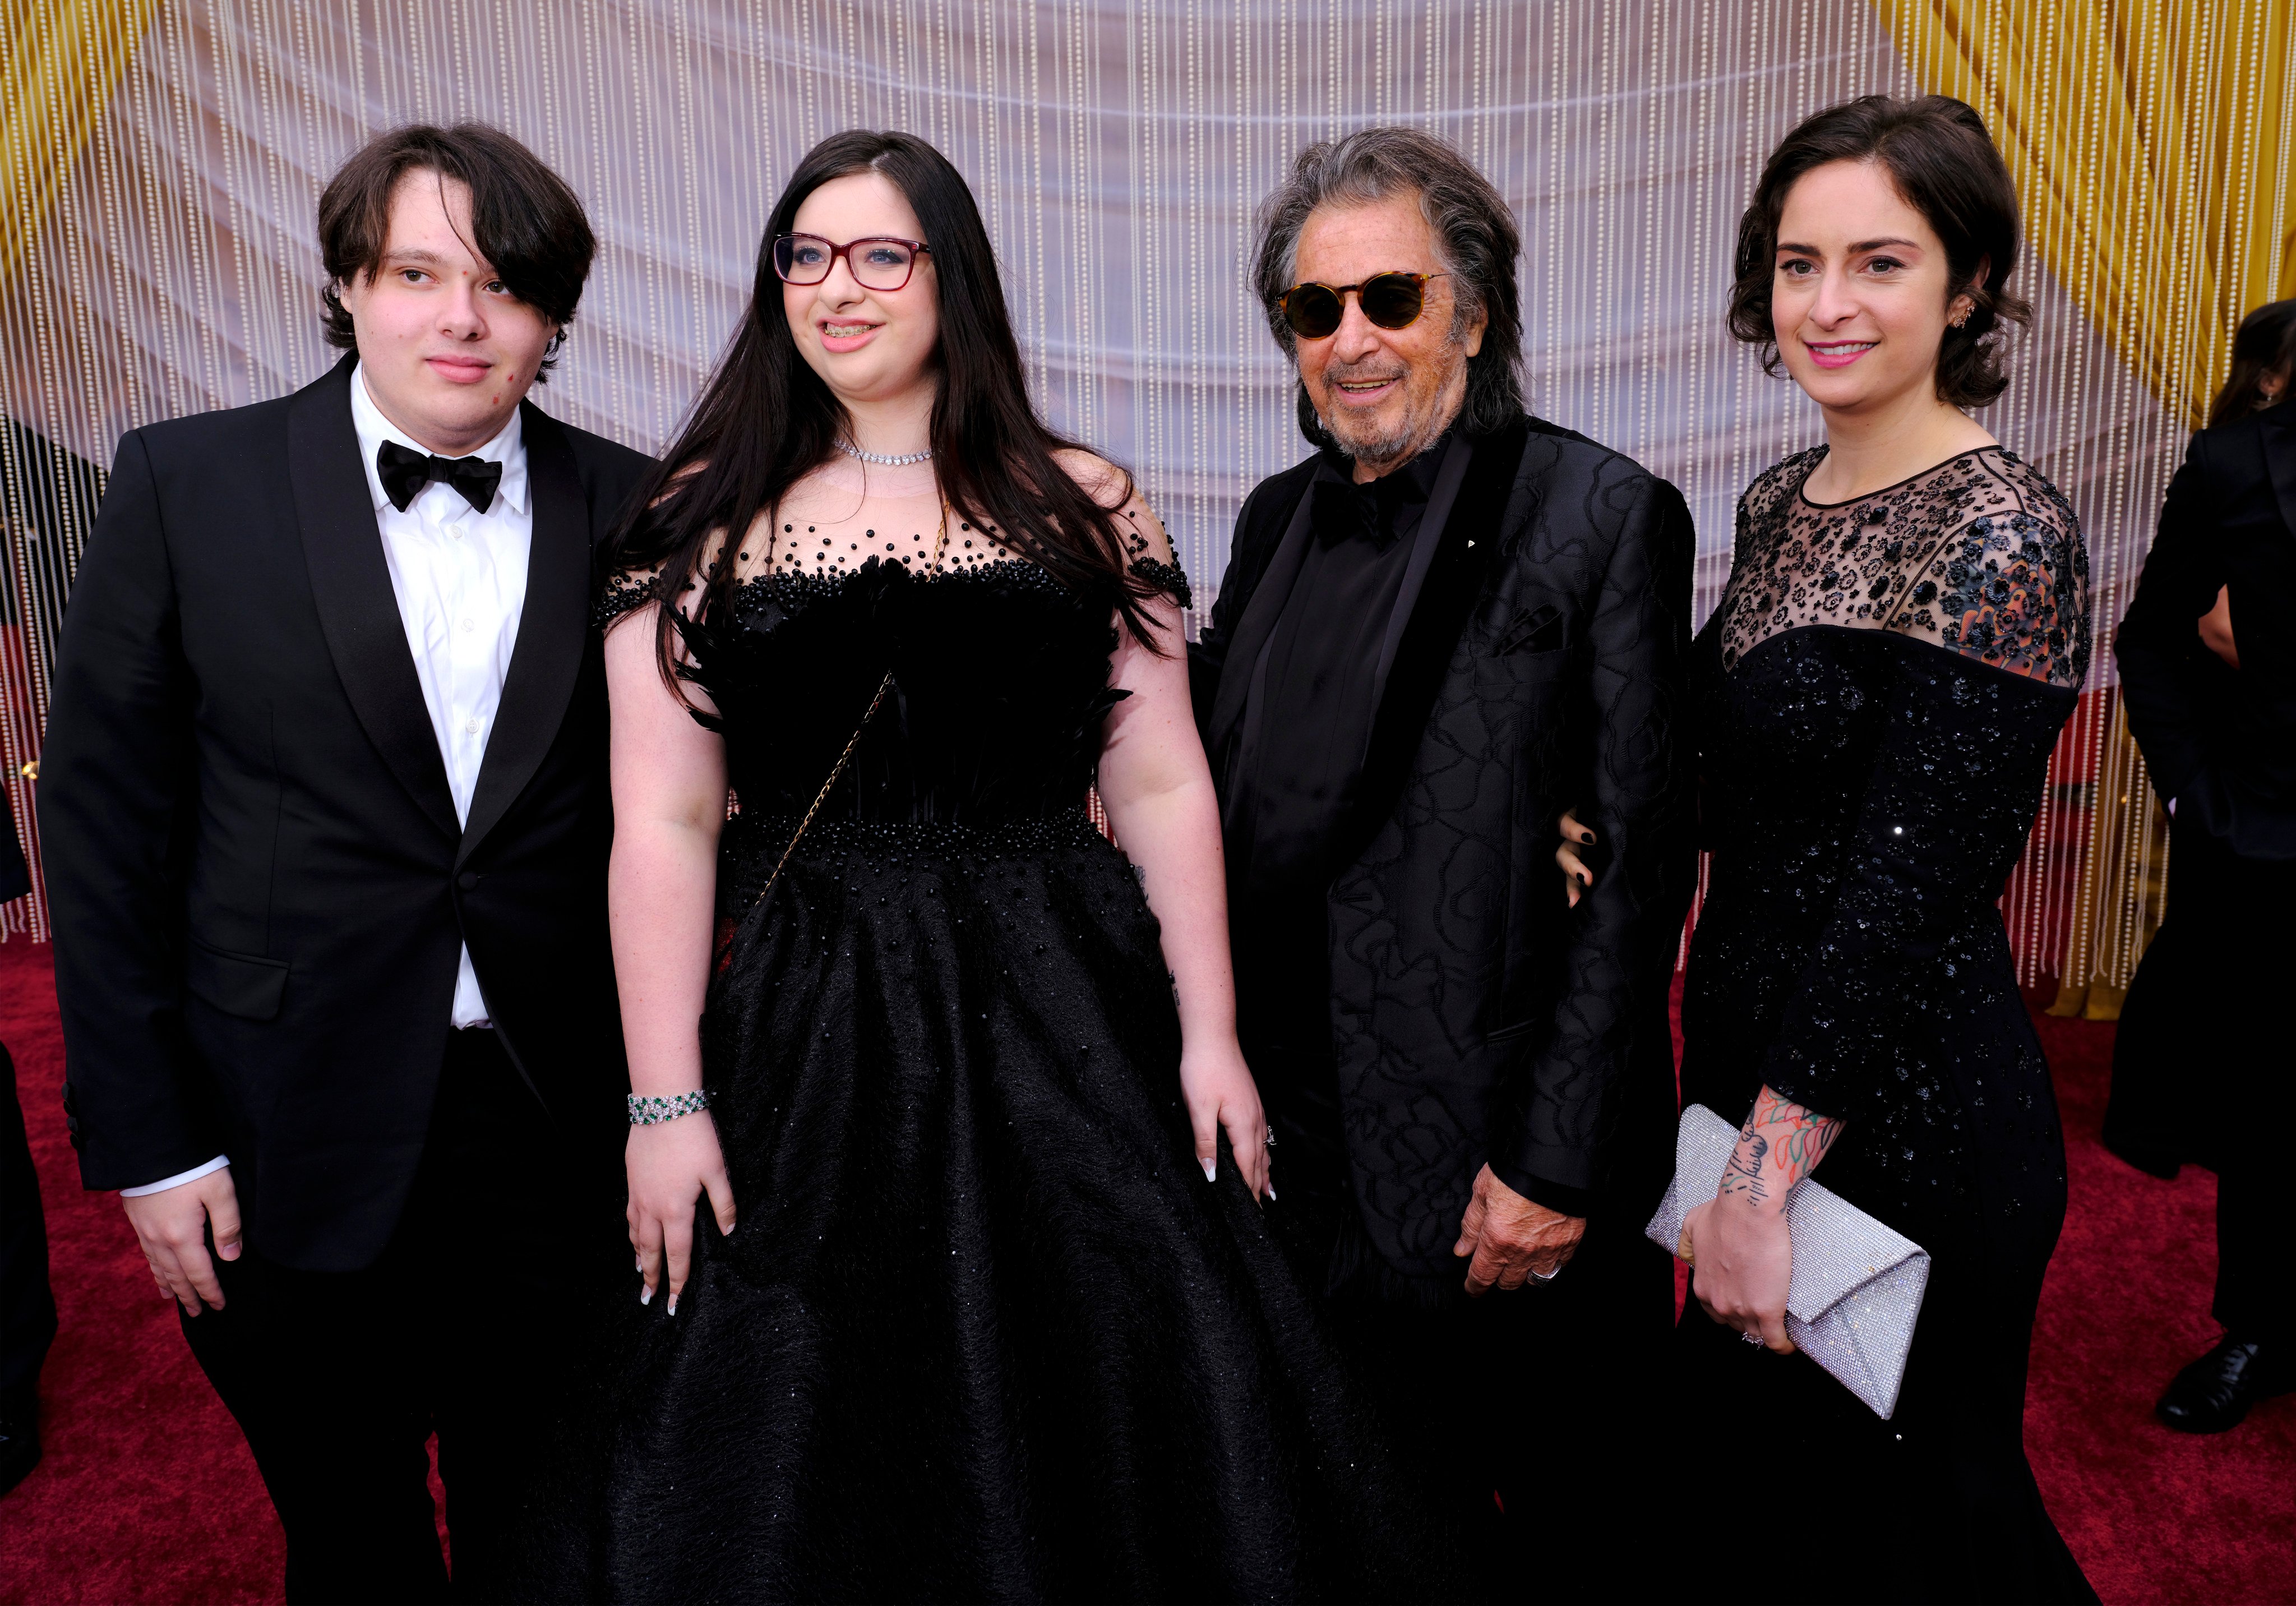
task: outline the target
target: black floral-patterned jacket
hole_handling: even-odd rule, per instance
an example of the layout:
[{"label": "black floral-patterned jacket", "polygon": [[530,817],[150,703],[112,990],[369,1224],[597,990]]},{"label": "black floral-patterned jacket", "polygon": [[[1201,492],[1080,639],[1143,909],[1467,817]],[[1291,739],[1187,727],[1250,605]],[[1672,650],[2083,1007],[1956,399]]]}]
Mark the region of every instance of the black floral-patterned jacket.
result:
[{"label": "black floral-patterned jacket", "polygon": [[[1693,534],[1680,493],[1628,459],[1569,430],[1529,418],[1479,440],[1381,697],[1345,865],[1328,891],[1332,1027],[1347,1140],[1364,1226],[1389,1264],[1407,1274],[1445,1272],[1476,1174],[1484,1163],[1516,1191],[1567,1211],[1649,1209],[1670,1169],[1674,1092],[1666,998],[1692,877],[1691,750],[1683,724]],[[1260,484],[1241,512],[1228,569],[1193,661],[1198,711],[1217,783],[1230,784],[1242,699],[1222,671],[1253,662],[1279,605],[1251,609],[1263,578],[1297,568],[1283,550],[1314,458]],[[1576,909],[1569,909],[1554,857],[1559,814],[1573,807],[1609,848],[1610,864]]]}]

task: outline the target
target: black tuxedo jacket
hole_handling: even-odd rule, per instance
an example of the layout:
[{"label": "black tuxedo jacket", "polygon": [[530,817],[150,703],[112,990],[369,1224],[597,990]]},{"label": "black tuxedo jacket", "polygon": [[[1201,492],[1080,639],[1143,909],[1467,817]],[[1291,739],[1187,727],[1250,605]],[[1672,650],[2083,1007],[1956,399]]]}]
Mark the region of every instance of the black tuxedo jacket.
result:
[{"label": "black tuxedo jacket", "polygon": [[[1571,1213],[1652,1208],[1670,1168],[1674,1081],[1667,996],[1691,882],[1693,749],[1684,721],[1694,536],[1680,494],[1628,459],[1559,427],[1529,419],[1474,442],[1475,452],[1415,599],[1376,713],[1354,825],[1327,898],[1332,1041],[1357,1203],[1374,1243],[1399,1271],[1448,1274],[1460,1218],[1482,1164],[1517,1191]],[[1228,569],[1191,667],[1199,718],[1222,796],[1231,785],[1246,681],[1300,561],[1292,518],[1316,471],[1313,458],[1260,484],[1241,512]],[[1559,813],[1574,805],[1608,848],[1610,863],[1573,912],[1554,858]]]},{"label": "black tuxedo jacket", "polygon": [[[2194,436],[2165,497],[2157,535],[2114,644],[2128,720],[2161,795],[2177,799],[2179,825],[2198,824],[2243,856],[2296,860],[2296,403],[2286,403]],[[2242,668],[2234,672],[2201,643],[2195,625],[2226,586]]]},{"label": "black tuxedo jacket", "polygon": [[125,436],[72,594],[59,655],[38,796],[74,1135],[88,1188],[138,1186],[227,1153],[251,1246],[291,1267],[345,1271],[370,1264],[391,1235],[422,1150],[450,1021],[459,951],[466,941],[496,1027],[513,1061],[584,1155],[617,1137],[626,1083],[605,920],[604,871],[611,835],[603,651],[588,617],[592,553],[649,464],[643,455],[523,408],[534,528],[520,630],[465,829],[459,824],[396,603],[353,429],[350,358],[289,398],[149,426]]}]

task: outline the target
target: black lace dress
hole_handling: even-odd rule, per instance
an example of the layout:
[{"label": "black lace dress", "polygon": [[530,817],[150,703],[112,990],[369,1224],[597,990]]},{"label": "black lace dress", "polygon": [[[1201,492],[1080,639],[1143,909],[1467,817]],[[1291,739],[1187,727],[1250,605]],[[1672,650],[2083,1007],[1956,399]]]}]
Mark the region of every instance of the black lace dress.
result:
[{"label": "black lace dress", "polygon": [[1997,446],[1957,455],[1906,483],[1842,504],[1813,505],[1801,492],[1824,448],[1792,456],[1760,476],[1740,504],[1734,569],[1693,652],[1710,888],[1691,946],[1684,1008],[1683,1096],[1741,1122],[1764,1084],[1844,1126],[1817,1178],[1930,1250],[1933,1269],[1896,1413],[1885,1423],[1806,1359],[1745,1346],[1690,1304],[1681,1328],[1691,1444],[1750,1551],[1790,1530],[1791,1562],[1760,1575],[1767,1599],[2045,1600],[2094,1598],[2042,1505],[2021,1444],[2027,1353],[2042,1279],[2066,1209],[2064,1151],[2048,1072],[2019,989],[1997,899],[2034,822],[2048,755],[2074,703],[2089,660],[2086,555],[2073,511],[2043,475]]},{"label": "black lace dress", "polygon": [[[694,678],[717,703],[738,809],[721,839],[720,956],[702,1024],[705,1077],[740,1215],[729,1239],[701,1226],[696,1269],[673,1318],[615,1289],[590,1386],[568,1404],[573,1432],[529,1536],[530,1598],[654,1601],[1263,1600],[1407,1594],[1418,1587],[1373,1444],[1358,1432],[1307,1288],[1295,1279],[1224,1148],[1216,1186],[1196,1162],[1177,1076],[1180,1032],[1158,929],[1130,865],[1084,812],[1111,692],[1111,598],[1073,595],[1033,563],[983,561],[966,540],[947,573],[923,577],[922,550],[750,578],[730,616],[693,632]],[[757,897],[890,665],[897,684],[768,901]],[[1151,577],[1184,594],[1178,569],[1144,560]],[[603,618],[645,594],[609,595]]]}]

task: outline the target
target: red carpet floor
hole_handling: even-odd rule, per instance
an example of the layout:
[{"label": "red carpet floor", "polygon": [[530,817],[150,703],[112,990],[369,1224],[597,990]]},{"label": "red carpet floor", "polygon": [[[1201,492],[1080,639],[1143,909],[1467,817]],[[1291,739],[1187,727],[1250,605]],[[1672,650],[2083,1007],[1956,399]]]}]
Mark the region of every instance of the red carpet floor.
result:
[{"label": "red carpet floor", "polygon": [[[2043,1020],[2042,1028],[2071,1131],[2072,1210],[2043,1302],[2028,1409],[2027,1440],[2045,1494],[2072,1548],[2107,1602],[2296,1602],[2296,1395],[2267,1403],[2234,1432],[2207,1439],[2172,1435],[2152,1420],[2149,1406],[2168,1376],[2215,1337],[2206,1309],[2213,1268],[2213,1180],[2202,1171],[2166,1184],[2121,1166],[2097,1145],[2112,1033],[2109,1026]],[[280,1534],[243,1442],[199,1373],[112,1199],[80,1192],[57,1103],[62,1069],[49,950],[20,941],[0,945],[0,1037],[13,1052],[46,1207],[62,1331],[43,1379],[46,1460],[0,1504],[0,1602],[124,1604],[260,1602],[276,1598],[283,1552]]]}]

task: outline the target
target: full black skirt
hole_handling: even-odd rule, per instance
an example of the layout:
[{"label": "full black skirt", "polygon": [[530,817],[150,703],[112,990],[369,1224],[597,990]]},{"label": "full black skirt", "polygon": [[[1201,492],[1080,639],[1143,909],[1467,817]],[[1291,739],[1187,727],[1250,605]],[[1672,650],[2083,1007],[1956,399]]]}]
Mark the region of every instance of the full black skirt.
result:
[{"label": "full black skirt", "polygon": [[604,1300],[599,1347],[528,1534],[526,1585],[533,1597],[693,1601],[1393,1598],[1440,1587],[1412,1550],[1424,1527],[1405,1508],[1283,1241],[1281,1206],[1256,1207],[1224,1148],[1217,1184],[1196,1163],[1178,1084],[1179,1028],[1157,929],[1128,862],[1078,815],[997,828],[816,823],[765,905],[753,902],[791,824],[730,824],[721,908],[734,912],[703,1021],[705,1074],[740,1215],[730,1237],[698,1213],[696,1266],[675,1315],[637,1304],[636,1276]]}]

